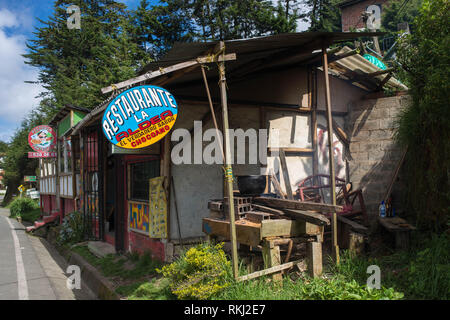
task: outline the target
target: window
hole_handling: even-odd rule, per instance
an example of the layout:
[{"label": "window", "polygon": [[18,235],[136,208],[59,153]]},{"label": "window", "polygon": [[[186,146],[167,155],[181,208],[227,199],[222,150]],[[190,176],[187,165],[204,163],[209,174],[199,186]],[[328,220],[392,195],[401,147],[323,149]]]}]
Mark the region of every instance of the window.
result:
[{"label": "window", "polygon": [[160,176],[160,160],[150,160],[150,161],[134,163],[130,164],[130,199],[135,200],[149,202],[149,179]]},{"label": "window", "polygon": [[65,137],[59,140],[59,164],[60,172],[63,173],[71,173],[72,169],[72,163],[71,156],[72,158],[71,147],[71,142],[70,138]]}]

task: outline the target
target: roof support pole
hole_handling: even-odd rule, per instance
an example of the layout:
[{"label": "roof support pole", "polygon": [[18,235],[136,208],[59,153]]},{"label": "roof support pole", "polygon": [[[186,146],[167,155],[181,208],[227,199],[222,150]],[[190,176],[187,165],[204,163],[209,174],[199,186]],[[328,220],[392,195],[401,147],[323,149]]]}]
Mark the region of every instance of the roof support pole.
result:
[{"label": "roof support pole", "polygon": [[[323,65],[325,95],[327,121],[329,156],[330,189],[330,193],[332,201],[332,205],[336,206],[336,196],[335,189],[336,191],[335,174],[334,158],[333,143],[333,122],[331,110],[331,102],[328,69],[327,44],[326,46],[325,42],[322,47]],[[339,249],[337,241],[337,218],[336,211],[334,211],[332,217],[332,251],[333,257],[336,263],[339,264]]]},{"label": "roof support pole", "polygon": [[[227,188],[229,217],[230,221],[230,230],[232,250],[232,266],[234,278],[238,279],[238,262],[237,247],[235,221],[234,203],[233,186],[233,173],[231,163],[230,137],[229,134],[228,110],[227,101],[226,83],[225,68],[225,59],[222,59],[219,63],[219,80],[223,118],[223,124],[225,147],[225,181]],[[220,51],[223,57],[225,57],[225,45],[224,41],[220,41]]]}]

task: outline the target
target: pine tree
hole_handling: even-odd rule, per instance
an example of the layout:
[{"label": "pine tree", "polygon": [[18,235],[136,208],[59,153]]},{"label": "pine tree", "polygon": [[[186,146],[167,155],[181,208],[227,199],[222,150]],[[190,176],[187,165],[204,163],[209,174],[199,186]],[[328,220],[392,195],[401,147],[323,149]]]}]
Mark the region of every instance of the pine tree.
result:
[{"label": "pine tree", "polygon": [[253,37],[295,31],[297,15],[297,10],[291,6],[288,10],[282,5],[274,6],[271,1],[263,0],[242,0],[238,1],[218,0],[162,0],[160,4],[150,8],[147,0],[141,0],[140,6],[132,14],[135,27],[135,36],[141,47],[145,47],[155,57],[161,56],[165,52],[172,47],[175,42],[227,40]]},{"label": "pine tree", "polygon": [[304,21],[309,21],[310,23],[309,31],[336,32],[341,31],[341,17],[340,10],[337,5],[340,0],[304,0],[303,2],[310,10],[305,14],[303,16]]},{"label": "pine tree", "polygon": [[[37,29],[35,33],[37,39],[28,41],[29,52],[23,56],[27,59],[27,63],[40,69],[39,81],[48,91],[46,95],[50,97],[58,108],[66,104],[78,105],[89,108],[95,106],[103,100],[99,89],[105,86],[132,77],[142,57],[138,45],[132,42],[128,34],[130,28],[124,5],[112,0],[76,0],[65,1],[59,0],[55,2],[53,15],[47,21],[39,20],[44,26]],[[68,15],[65,10],[71,4],[79,5],[81,13],[81,29],[68,29],[67,24]]]}]

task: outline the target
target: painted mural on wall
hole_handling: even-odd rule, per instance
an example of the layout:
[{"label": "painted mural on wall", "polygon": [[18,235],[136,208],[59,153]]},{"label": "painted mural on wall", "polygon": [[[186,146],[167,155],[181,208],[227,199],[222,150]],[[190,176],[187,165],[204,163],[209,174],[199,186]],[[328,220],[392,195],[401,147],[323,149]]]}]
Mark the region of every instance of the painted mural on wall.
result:
[{"label": "painted mural on wall", "polygon": [[129,201],[129,228],[133,230],[149,234],[149,208],[148,204],[133,202]]},{"label": "painted mural on wall", "polygon": [[175,99],[172,94],[163,88],[151,85],[144,85],[131,88],[123,92],[110,102],[104,113],[102,120],[102,126],[103,132],[107,139],[113,144],[126,149],[138,149],[147,147],[157,142],[165,136],[172,128],[176,120],[178,107]]},{"label": "painted mural on wall", "polygon": [[[329,174],[329,162],[328,139],[328,131],[324,128],[318,125],[317,132],[318,156],[318,161],[319,167],[318,169],[320,174]],[[333,132],[333,151],[335,167],[335,176],[344,179],[346,178],[346,163],[344,157],[344,147],[343,143],[342,143]]]},{"label": "painted mural on wall", "polygon": [[150,238],[167,238],[167,196],[164,188],[164,184],[166,177],[157,177],[149,180],[150,194],[149,198],[150,207],[149,211],[150,227]]}]

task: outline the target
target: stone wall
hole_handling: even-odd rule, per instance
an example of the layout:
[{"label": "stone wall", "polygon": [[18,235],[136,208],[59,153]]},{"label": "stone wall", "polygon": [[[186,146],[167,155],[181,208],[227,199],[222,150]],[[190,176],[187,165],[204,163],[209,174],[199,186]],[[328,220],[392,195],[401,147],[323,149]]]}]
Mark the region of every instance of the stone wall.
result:
[{"label": "stone wall", "polygon": [[[383,199],[393,176],[398,163],[404,151],[394,142],[394,133],[397,126],[396,122],[400,112],[407,104],[409,97],[405,95],[375,99],[361,100],[354,103],[350,108],[346,124],[346,129],[350,137],[349,174],[350,180],[353,184],[353,189],[362,188],[364,199],[371,223],[377,217],[379,205]],[[394,207],[397,213],[401,213],[401,180],[394,185],[393,197]]]}]

